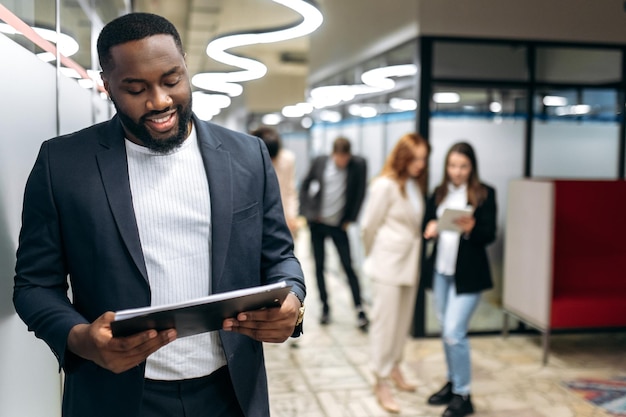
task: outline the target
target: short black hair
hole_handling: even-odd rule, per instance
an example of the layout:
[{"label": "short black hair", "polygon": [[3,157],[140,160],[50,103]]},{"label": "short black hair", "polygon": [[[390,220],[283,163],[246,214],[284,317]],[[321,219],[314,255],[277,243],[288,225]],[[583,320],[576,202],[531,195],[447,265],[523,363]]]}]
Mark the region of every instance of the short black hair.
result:
[{"label": "short black hair", "polygon": [[273,160],[275,158],[280,150],[281,146],[281,140],[280,136],[276,130],[270,127],[262,126],[251,132],[252,135],[258,137],[263,140],[268,150],[270,156]]},{"label": "short black hair", "polygon": [[110,69],[111,61],[112,57],[110,52],[111,48],[117,45],[132,41],[143,39],[151,36],[163,34],[172,36],[181,54],[184,55],[184,52],[180,36],[174,25],[168,20],[161,16],[149,13],[130,13],[119,17],[106,24],[99,35],[97,43],[97,48],[100,64],[102,70]]}]

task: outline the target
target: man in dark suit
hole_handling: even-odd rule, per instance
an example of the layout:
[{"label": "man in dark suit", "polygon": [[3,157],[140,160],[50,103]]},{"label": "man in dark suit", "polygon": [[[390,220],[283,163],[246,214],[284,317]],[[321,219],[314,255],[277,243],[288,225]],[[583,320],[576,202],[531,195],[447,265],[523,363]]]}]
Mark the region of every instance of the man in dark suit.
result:
[{"label": "man in dark suit", "polygon": [[[262,342],[281,342],[300,333],[305,292],[303,273],[292,251],[293,243],[283,215],[278,185],[267,150],[259,139],[198,120],[191,111],[191,90],[180,37],[173,25],[158,15],[138,13],[118,17],[104,27],[97,42],[104,85],[118,113],[113,119],[72,134],[44,142],[25,189],[22,227],[17,257],[14,296],[15,309],[33,332],[50,346],[65,373],[63,417],[268,416],[269,408]],[[113,310],[186,301],[199,296],[282,281],[292,285],[292,291],[280,307],[243,313],[223,321],[223,330],[177,339],[175,329],[145,331],[128,337],[112,337]]]},{"label": "man in dark suit", "polygon": [[330,320],[330,310],[324,274],[325,252],[324,247],[326,237],[331,237],[336,247],[350,286],[357,315],[357,324],[361,330],[366,331],[369,323],[362,305],[359,280],[353,269],[348,236],[346,231],[349,224],[356,221],[365,196],[367,168],[365,159],[351,154],[351,143],[347,138],[339,137],[334,141],[332,155],[325,155],[315,158],[300,188],[300,200],[301,214],[308,220],[315,263],[317,284],[322,305],[321,324],[328,324]]}]

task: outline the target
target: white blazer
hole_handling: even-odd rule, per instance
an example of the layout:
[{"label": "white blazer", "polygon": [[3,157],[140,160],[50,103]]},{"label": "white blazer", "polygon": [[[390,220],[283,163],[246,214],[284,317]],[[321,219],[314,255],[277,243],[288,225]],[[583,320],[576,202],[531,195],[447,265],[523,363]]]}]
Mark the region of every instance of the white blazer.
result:
[{"label": "white blazer", "polygon": [[299,206],[298,194],[296,188],[296,178],[295,167],[296,161],[295,154],[290,150],[283,148],[278,153],[272,162],[275,171],[277,176],[278,180],[285,218],[289,221],[298,218]]},{"label": "white blazer", "polygon": [[416,190],[419,196],[420,206],[417,210],[408,197],[402,195],[399,185],[389,177],[378,177],[370,185],[367,200],[360,224],[366,259],[364,265],[364,271],[367,276],[374,281],[392,285],[417,286],[419,279],[419,275],[421,243],[421,226],[424,213],[424,204],[420,189]]}]

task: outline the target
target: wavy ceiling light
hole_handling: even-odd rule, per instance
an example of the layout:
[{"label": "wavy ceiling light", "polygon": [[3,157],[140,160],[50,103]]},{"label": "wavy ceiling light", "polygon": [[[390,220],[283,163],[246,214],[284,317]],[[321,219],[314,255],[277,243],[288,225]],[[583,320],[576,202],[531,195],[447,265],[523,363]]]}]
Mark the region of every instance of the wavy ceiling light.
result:
[{"label": "wavy ceiling light", "polygon": [[394,88],[396,82],[389,77],[403,77],[415,75],[417,72],[417,67],[413,64],[406,64],[404,65],[397,65],[372,69],[363,73],[361,77],[363,84],[345,85],[331,85],[314,88],[310,93],[310,101],[317,109],[334,106],[344,102],[353,100],[357,95],[379,93]]},{"label": "wavy ceiling light", "polygon": [[389,105],[393,110],[402,111],[412,111],[417,109],[417,104],[416,100],[412,99],[408,99],[396,98],[395,97],[390,99]]},{"label": "wavy ceiling light", "polygon": [[228,107],[231,103],[231,99],[227,95],[221,94],[210,94],[199,91],[192,92],[193,99],[192,104],[194,113],[202,120],[211,120],[212,117],[220,113],[221,109]]},{"label": "wavy ceiling light", "polygon": [[309,101],[316,109],[320,109],[337,105],[343,102],[351,101],[358,95],[374,93],[382,91],[380,88],[370,86],[362,84],[357,84],[353,85],[332,85],[317,87],[311,90]]},{"label": "wavy ceiling light", "polygon": [[[0,4],[0,20],[5,21],[1,25],[2,31],[9,33],[20,34],[35,44],[48,53],[56,57],[58,53],[62,66],[75,69],[82,78],[88,80],[93,79],[83,67],[64,54],[71,53],[71,50],[61,50],[61,44],[66,44],[62,35],[57,46],[49,40],[44,38],[41,33],[37,31],[32,27],[27,24],[11,11],[7,7]],[[96,81],[97,88],[102,94],[105,91],[101,84]],[[77,48],[77,46],[73,46],[70,48]],[[53,40],[56,41],[56,36]]]},{"label": "wavy ceiling light", "polygon": [[207,90],[226,93],[231,96],[241,95],[243,88],[238,83],[263,77],[267,71],[267,67],[261,62],[227,52],[228,49],[245,46],[278,42],[308,35],[317,29],[323,23],[323,17],[320,11],[315,5],[313,0],[271,0],[293,10],[302,16],[302,21],[293,26],[268,29],[268,32],[241,33],[222,36],[210,42],[206,50],[208,56],[222,63],[240,68],[240,71],[202,73],[192,76],[192,85]]},{"label": "wavy ceiling light", "polygon": [[390,78],[393,77],[401,77],[412,76],[417,73],[417,67],[413,64],[406,64],[402,65],[398,65],[376,68],[365,72],[361,75],[361,79],[364,84],[383,90],[389,90],[395,87],[395,81]]},{"label": "wavy ceiling light", "polygon": [[[72,37],[61,32],[58,36],[56,31],[48,29],[36,27],[31,27],[35,32],[44,39],[49,41],[56,45],[60,53],[67,57],[71,56],[78,52],[79,48],[78,42]],[[22,33],[8,24],[4,23],[0,23],[0,32],[13,35],[23,35]],[[52,61],[56,59],[54,55],[48,52],[39,54],[42,60],[46,62]]]}]

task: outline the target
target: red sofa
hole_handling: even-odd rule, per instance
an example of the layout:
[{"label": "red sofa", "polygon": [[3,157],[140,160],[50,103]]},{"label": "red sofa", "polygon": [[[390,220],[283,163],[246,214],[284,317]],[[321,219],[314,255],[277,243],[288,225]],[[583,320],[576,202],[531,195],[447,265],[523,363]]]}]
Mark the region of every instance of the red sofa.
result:
[{"label": "red sofa", "polygon": [[504,332],[508,332],[508,316],[511,315],[541,331],[543,335],[543,363],[547,363],[550,331],[560,329],[589,329],[626,327],[626,181],[564,180],[526,180],[511,181],[509,188],[505,242],[503,288],[503,310],[505,314]]}]

